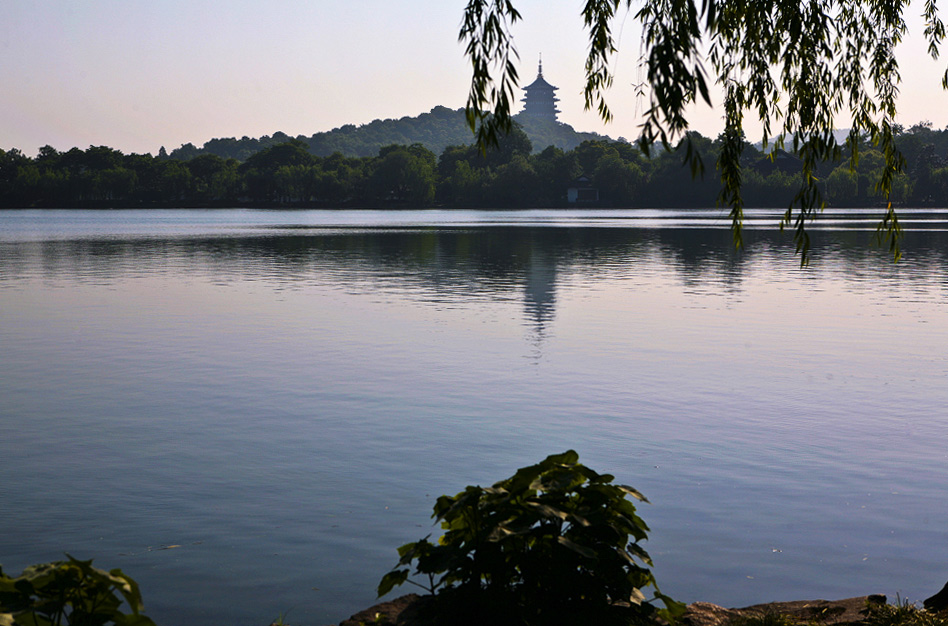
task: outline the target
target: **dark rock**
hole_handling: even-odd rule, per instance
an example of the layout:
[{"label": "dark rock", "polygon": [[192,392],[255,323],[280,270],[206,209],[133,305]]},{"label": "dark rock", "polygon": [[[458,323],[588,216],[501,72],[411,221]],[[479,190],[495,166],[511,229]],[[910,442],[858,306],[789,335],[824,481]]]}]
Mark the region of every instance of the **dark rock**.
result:
[{"label": "dark rock", "polygon": [[378,604],[355,614],[348,619],[340,622],[339,626],[412,626],[422,623],[417,615],[419,611],[433,596],[420,596],[416,594],[408,594],[389,601]]},{"label": "dark rock", "polygon": [[[827,626],[841,626],[864,621],[869,604],[886,604],[885,595],[871,595],[833,601],[819,600],[769,603],[730,609],[706,602],[696,602],[690,605],[682,619],[684,626],[724,626],[735,619],[773,614],[785,615],[801,622],[814,622]],[[419,619],[419,611],[433,597],[411,594],[381,603],[360,612],[341,622],[338,626],[421,626],[424,622]]]},{"label": "dark rock", "polygon": [[738,609],[728,609],[711,603],[703,602],[696,602],[688,605],[686,612],[682,618],[682,621],[685,626],[722,626],[740,616]]},{"label": "dark rock", "polygon": [[948,583],[943,587],[939,592],[925,600],[924,599],[923,605],[926,610],[934,612],[939,612],[948,609]]},{"label": "dark rock", "polygon": [[817,622],[829,626],[858,623],[866,617],[868,604],[885,604],[887,598],[883,595],[871,595],[832,601],[821,600],[782,602],[775,602],[734,609],[727,609],[710,603],[698,602],[689,605],[683,620],[686,626],[722,626],[738,618],[756,617],[772,614],[784,615],[802,622]]}]

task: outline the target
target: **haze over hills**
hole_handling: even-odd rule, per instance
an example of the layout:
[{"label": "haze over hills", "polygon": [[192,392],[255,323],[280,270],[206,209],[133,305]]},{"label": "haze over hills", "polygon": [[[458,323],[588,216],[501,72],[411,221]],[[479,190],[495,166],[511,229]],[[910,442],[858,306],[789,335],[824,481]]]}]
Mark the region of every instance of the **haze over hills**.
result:
[{"label": "haze over hills", "polygon": [[[296,139],[303,141],[315,156],[328,156],[337,152],[349,157],[364,157],[377,156],[381,147],[396,144],[402,145],[421,144],[438,156],[449,145],[471,145],[473,137],[462,109],[453,110],[442,106],[437,106],[429,112],[413,117],[378,120],[359,126],[350,124],[308,137],[301,135],[294,138],[282,132],[258,138],[217,138],[207,141],[201,148],[188,143],[167,154],[172,159],[187,160],[206,153],[244,161],[255,153],[268,147]],[[587,140],[611,140],[606,136],[590,132],[579,132],[569,125],[555,121],[536,119],[521,114],[514,117],[530,139],[535,153],[551,145],[568,151]]]},{"label": "haze over hills", "polygon": [[[770,154],[772,151],[781,147],[777,145],[775,137],[770,137],[766,146],[764,146],[763,141],[759,141],[752,143],[753,147],[765,154]],[[845,144],[850,134],[850,129],[837,129],[833,131],[833,135],[838,143],[841,145]],[[794,134],[789,134],[784,139],[782,149],[788,150],[792,150]]]}]

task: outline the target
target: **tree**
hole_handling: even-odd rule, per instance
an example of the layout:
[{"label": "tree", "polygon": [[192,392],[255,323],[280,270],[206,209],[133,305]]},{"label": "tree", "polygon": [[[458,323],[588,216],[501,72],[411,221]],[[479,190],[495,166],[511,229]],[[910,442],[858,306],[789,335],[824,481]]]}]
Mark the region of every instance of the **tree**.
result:
[{"label": "tree", "polygon": [[301,141],[294,139],[287,142],[271,146],[250,156],[239,168],[239,172],[243,177],[248,195],[256,201],[271,202],[278,199],[279,191],[277,187],[276,173],[283,166],[308,166],[314,163],[314,156],[309,153],[305,144]]},{"label": "tree", "polygon": [[633,206],[644,183],[644,175],[638,165],[625,161],[616,154],[607,156],[600,160],[594,172],[594,178],[598,185],[604,201],[612,206]]},{"label": "tree", "polygon": [[530,206],[535,206],[539,193],[539,181],[536,171],[524,156],[517,154],[510,161],[497,167],[493,178],[487,191],[489,204],[493,206],[515,208]]},{"label": "tree", "polygon": [[185,165],[192,177],[193,197],[202,201],[218,201],[232,196],[236,185],[237,160],[231,159],[225,159],[213,154],[207,153],[198,156],[186,162]]},{"label": "tree", "polygon": [[426,148],[417,143],[407,147],[395,145],[383,147],[375,164],[375,168],[368,181],[371,194],[376,201],[385,204],[405,204],[418,207],[425,206],[433,200],[435,192],[435,156]]},{"label": "tree", "polygon": [[159,201],[166,202],[180,202],[185,198],[191,186],[192,180],[192,174],[182,161],[174,160],[163,161],[158,177],[158,187]]},{"label": "tree", "polygon": [[[791,225],[803,265],[808,261],[809,238],[805,226],[825,204],[816,172],[820,161],[840,159],[844,148],[833,135],[837,117],[849,113],[851,130],[848,150],[851,169],[858,165],[860,137],[868,138],[883,154],[885,164],[874,186],[887,199],[905,162],[895,144],[899,66],[895,51],[907,29],[903,16],[907,0],[642,0],[634,17],[642,25],[642,62],[647,80],[638,88],[646,104],[639,145],[645,152],[682,142],[693,175],[703,171],[703,163],[686,136],[688,107],[701,100],[711,105],[709,85],[714,81],[724,92],[725,127],[717,163],[721,184],[718,203],[729,206],[735,243],[742,246],[743,207],[741,159],[744,115],[752,111],[763,123],[765,142],[773,136],[779,145],[788,136],[804,164],[800,187],[782,219],[781,228]],[[482,148],[494,143],[511,128],[511,103],[517,82],[516,53],[510,28],[521,16],[510,0],[468,0],[459,34],[472,68],[472,80],[466,107],[467,120]],[[613,82],[610,60],[617,50],[611,27],[620,7],[632,8],[632,0],[586,0],[582,13],[590,44],[585,69],[585,105],[608,121],[612,116],[604,95]],[[946,31],[933,0],[926,0],[922,11],[930,54],[936,59]],[[901,228],[890,202],[877,228],[880,240],[886,240],[897,261]],[[948,71],[941,84],[948,89]]]},{"label": "tree", "polygon": [[826,190],[828,199],[835,205],[841,205],[846,203],[849,199],[858,197],[859,193],[859,177],[856,172],[842,164],[836,168],[832,172],[826,179]]},{"label": "tree", "polygon": [[539,202],[543,206],[564,206],[567,190],[572,182],[583,173],[576,156],[576,151],[572,150],[566,153],[562,150],[551,145],[532,158],[534,168],[539,178],[538,191]]},{"label": "tree", "polygon": [[[482,191],[484,174],[483,170],[473,169],[468,161],[459,159],[450,161],[450,165],[446,165],[444,169],[447,173],[442,175],[437,191],[440,201],[453,205],[469,206],[473,207],[483,203],[483,195]],[[447,149],[444,154],[448,153]]]},{"label": "tree", "polygon": [[609,156],[618,156],[618,152],[609,142],[599,141],[584,141],[574,150],[579,164],[583,172],[591,176],[596,169],[599,162],[603,159]]}]

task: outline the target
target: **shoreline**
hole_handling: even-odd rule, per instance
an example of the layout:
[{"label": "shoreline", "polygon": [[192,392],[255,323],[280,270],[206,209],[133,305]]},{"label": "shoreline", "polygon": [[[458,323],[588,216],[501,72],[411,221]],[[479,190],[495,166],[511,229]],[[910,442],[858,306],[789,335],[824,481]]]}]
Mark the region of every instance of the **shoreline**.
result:
[{"label": "shoreline", "polygon": [[[737,619],[779,614],[801,622],[818,622],[823,626],[841,626],[860,623],[865,620],[869,605],[886,605],[887,596],[880,593],[837,600],[808,600],[757,604],[740,608],[727,608],[706,602],[696,602],[689,604],[681,622],[682,626],[723,626]],[[425,603],[429,595],[408,594],[369,607],[340,622],[337,626],[363,626],[367,624],[378,626],[422,626],[416,619],[419,607]]]}]

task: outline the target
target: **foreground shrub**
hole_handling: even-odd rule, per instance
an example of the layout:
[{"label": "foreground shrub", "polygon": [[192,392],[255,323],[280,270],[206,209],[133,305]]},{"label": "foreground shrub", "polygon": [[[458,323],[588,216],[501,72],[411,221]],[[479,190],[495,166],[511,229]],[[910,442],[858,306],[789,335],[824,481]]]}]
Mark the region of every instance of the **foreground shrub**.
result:
[{"label": "foreground shrub", "polygon": [[[380,597],[406,581],[424,587],[435,596],[426,606],[428,621],[439,624],[518,625],[583,624],[624,625],[651,622],[658,618],[670,621],[682,613],[685,607],[660,592],[649,568],[652,560],[639,544],[647,538],[648,528],[628,498],[647,501],[635,488],[612,484],[614,476],[598,473],[580,464],[575,451],[568,451],[517,471],[513,476],[488,488],[469,486],[453,497],[440,496],[432,513],[445,532],[436,545],[426,538],[399,547],[399,565],[383,577],[377,589]],[[409,579],[413,562],[416,576],[425,577],[427,585]],[[653,597],[647,600],[643,590],[653,587]]]},{"label": "foreground shrub", "polygon": [[948,626],[948,612],[944,611],[939,612],[924,610],[920,610],[914,605],[906,601],[900,601],[895,604],[888,604],[870,605],[867,611],[866,626]]},{"label": "foreground shrub", "polygon": [[[19,577],[6,576],[0,568],[0,626],[103,626],[110,623],[119,626],[154,626],[154,622],[142,614],[141,594],[134,580],[117,569],[108,572],[92,567],[92,561],[81,561],[67,555],[68,560],[36,565],[26,568]],[[131,613],[122,612],[123,605],[127,606]]]}]

